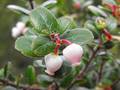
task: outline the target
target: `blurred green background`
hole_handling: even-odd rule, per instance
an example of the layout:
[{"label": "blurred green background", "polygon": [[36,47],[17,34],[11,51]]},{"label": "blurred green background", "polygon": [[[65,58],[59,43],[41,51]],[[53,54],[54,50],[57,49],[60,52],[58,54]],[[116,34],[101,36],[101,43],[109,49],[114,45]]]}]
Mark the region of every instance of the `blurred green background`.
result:
[{"label": "blurred green background", "polygon": [[[1,67],[6,63],[9,61],[11,61],[16,68],[15,67],[16,71],[18,68],[20,72],[22,70],[26,67],[26,64],[31,64],[33,59],[26,57],[24,57],[21,53],[16,50],[15,49],[14,47],[15,39],[11,37],[11,30],[14,25],[15,27],[15,25],[19,20],[20,14],[12,12],[12,11],[6,8],[8,6],[6,5],[13,4],[21,6],[26,7],[30,6],[29,5],[27,2],[27,0],[0,0],[0,67]],[[114,52],[114,57],[116,58],[120,58],[119,51],[120,53],[120,44],[118,43],[116,43],[116,47],[112,49],[113,54]],[[37,4],[43,1],[46,1],[44,0],[34,0],[38,3]],[[120,30],[117,30],[117,34],[118,32]],[[98,1],[96,0],[93,1],[97,1],[98,4]],[[118,35],[120,35],[119,33]]]},{"label": "blurred green background", "polygon": [[25,0],[0,0],[0,67],[1,67],[6,63],[8,62],[6,61],[11,61],[15,67],[21,70],[23,70],[25,68],[26,64],[30,64],[32,60],[30,58],[26,57],[25,57],[19,52],[14,49],[14,45],[15,39],[11,37],[11,30],[13,26],[16,26],[14,25],[18,22],[16,21],[19,21],[19,17],[20,15],[13,12],[6,8],[8,6],[6,5],[13,4],[14,4],[22,6],[26,5],[27,7],[26,2]]}]

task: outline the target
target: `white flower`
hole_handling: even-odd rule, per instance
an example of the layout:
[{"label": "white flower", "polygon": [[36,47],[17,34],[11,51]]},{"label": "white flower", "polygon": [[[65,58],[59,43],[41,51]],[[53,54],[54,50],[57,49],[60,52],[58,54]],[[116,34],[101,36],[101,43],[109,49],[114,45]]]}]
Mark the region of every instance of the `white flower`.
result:
[{"label": "white flower", "polygon": [[21,34],[23,34],[28,30],[25,25],[26,24],[22,22],[18,22],[15,27],[12,28],[12,37],[16,38],[17,37]]},{"label": "white flower", "polygon": [[25,23],[21,22],[18,22],[16,25],[17,28],[21,30],[22,30],[26,27]]},{"label": "white flower", "polygon": [[63,59],[59,56],[54,54],[49,54],[45,56],[45,60],[46,68],[45,72],[50,75],[54,75],[56,71],[60,69],[63,63]]},{"label": "white flower", "polygon": [[80,63],[81,58],[83,54],[83,50],[81,46],[77,44],[73,43],[74,44],[71,44],[64,49],[63,51],[63,55],[65,58],[67,60],[74,66],[81,64]]},{"label": "white flower", "polygon": [[19,28],[14,27],[12,29],[12,37],[16,38],[17,37],[21,34],[21,31],[17,29]]}]

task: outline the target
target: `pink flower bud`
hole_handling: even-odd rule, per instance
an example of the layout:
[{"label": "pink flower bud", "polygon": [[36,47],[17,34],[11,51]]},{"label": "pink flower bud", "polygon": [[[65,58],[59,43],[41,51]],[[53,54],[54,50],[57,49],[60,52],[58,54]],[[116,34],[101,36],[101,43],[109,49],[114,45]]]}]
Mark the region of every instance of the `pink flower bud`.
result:
[{"label": "pink flower bud", "polygon": [[81,58],[83,54],[83,50],[81,46],[77,44],[73,43],[74,44],[71,44],[64,49],[63,51],[63,55],[65,58],[67,60],[74,66],[81,64],[80,63]]},{"label": "pink flower bud", "polygon": [[45,72],[49,74],[50,75],[54,75],[56,71],[60,69],[63,63],[63,61],[61,57],[57,55],[53,54],[49,54],[45,56],[45,60],[46,68]]},{"label": "pink flower bud", "polygon": [[28,30],[28,28],[24,28],[22,31],[22,34],[25,34]]},{"label": "pink flower bud", "polygon": [[12,29],[12,37],[16,38],[17,37],[21,34],[21,31],[17,29],[19,28],[14,27]]},{"label": "pink flower bud", "polygon": [[21,22],[18,22],[16,25],[16,27],[13,27],[12,30],[12,37],[16,38],[17,37],[21,34],[25,34],[25,33],[28,29],[27,27],[26,29],[25,23]]},{"label": "pink flower bud", "polygon": [[22,31],[26,26],[25,23],[21,22],[17,22],[16,27],[20,30]]}]

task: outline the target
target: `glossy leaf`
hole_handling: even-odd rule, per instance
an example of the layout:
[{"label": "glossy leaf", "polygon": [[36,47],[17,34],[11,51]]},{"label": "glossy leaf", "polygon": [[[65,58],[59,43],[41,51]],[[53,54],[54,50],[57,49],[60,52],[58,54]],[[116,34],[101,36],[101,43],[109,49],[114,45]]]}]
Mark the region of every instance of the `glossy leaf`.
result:
[{"label": "glossy leaf", "polygon": [[36,36],[22,36],[18,38],[17,39],[15,43],[15,48],[19,51],[26,56],[35,57],[36,56],[33,52],[31,45],[34,38],[35,40]]},{"label": "glossy leaf", "polygon": [[115,30],[117,26],[117,21],[114,17],[110,16],[111,17],[108,17],[106,21],[108,29],[111,30]]},{"label": "glossy leaf", "polygon": [[33,63],[34,66],[37,67],[44,67],[45,69],[45,65],[44,65],[42,60],[35,60]]},{"label": "glossy leaf", "polygon": [[41,37],[40,36],[36,38],[32,43],[32,48],[34,52],[37,56],[43,56],[51,52],[53,52],[54,48],[55,48],[55,44],[48,39],[49,38]]},{"label": "glossy leaf", "polygon": [[44,30],[48,30],[46,31],[50,33],[49,34],[54,32],[61,33],[59,24],[57,20],[53,14],[47,9],[44,7],[39,7],[37,8],[30,13],[30,18],[32,22],[35,27],[36,28],[38,28],[36,29],[40,31],[38,32],[42,32]]},{"label": "glossy leaf", "polygon": [[107,14],[102,10],[101,9],[91,5],[89,6],[88,7],[88,8],[94,15],[99,16],[107,17]]},{"label": "glossy leaf", "polygon": [[59,23],[62,28],[63,32],[67,30],[68,29],[72,29],[76,27],[76,24],[72,18],[68,16],[63,16],[65,17],[62,17],[58,19]]},{"label": "glossy leaf", "polygon": [[27,66],[29,67],[27,68],[25,73],[25,77],[27,81],[30,85],[34,84],[36,79],[36,76],[34,67],[30,65],[31,66]]},{"label": "glossy leaf", "polygon": [[49,8],[54,7],[57,3],[57,1],[55,0],[49,0],[41,4],[41,6]]},{"label": "glossy leaf", "polygon": [[11,10],[23,13],[28,15],[30,12],[30,11],[22,7],[14,5],[8,5],[7,8],[11,9]]},{"label": "glossy leaf", "polygon": [[84,25],[84,27],[96,33],[97,34],[98,34],[97,29],[94,24],[95,23],[90,22],[92,21],[87,21]]},{"label": "glossy leaf", "polygon": [[43,75],[38,75],[37,78],[37,80],[40,84],[41,85],[44,87],[45,87],[52,83],[54,79],[51,77],[47,75],[41,74]]},{"label": "glossy leaf", "polygon": [[93,39],[94,38],[92,32],[87,29],[83,28],[77,28],[75,29],[69,30],[65,32],[62,36],[64,38],[71,41],[71,42],[81,44],[85,44],[90,43]]}]

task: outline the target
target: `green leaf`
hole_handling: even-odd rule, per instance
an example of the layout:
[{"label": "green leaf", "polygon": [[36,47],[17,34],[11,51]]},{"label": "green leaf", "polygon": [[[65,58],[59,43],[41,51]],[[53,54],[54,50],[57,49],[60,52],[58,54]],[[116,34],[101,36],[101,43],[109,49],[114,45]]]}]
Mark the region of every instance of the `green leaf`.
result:
[{"label": "green leaf", "polygon": [[15,43],[15,48],[19,51],[24,55],[27,56],[34,57],[37,56],[33,53],[31,45],[32,45],[32,42],[34,38],[35,40],[36,36],[22,36],[18,38],[17,39]]},{"label": "green leaf", "polygon": [[96,33],[97,34],[98,34],[97,30],[95,26],[91,21],[87,21],[86,23],[85,21],[84,27],[87,28],[92,31]]},{"label": "green leaf", "polygon": [[30,65],[31,66],[27,66],[29,67],[27,68],[25,73],[25,77],[27,81],[30,85],[34,84],[36,79],[35,68],[34,67]]},{"label": "green leaf", "polygon": [[25,32],[24,36],[28,37],[27,36],[37,35],[37,31],[36,33],[35,30],[31,28],[27,28],[29,29]]},{"label": "green leaf", "polygon": [[30,12],[30,11],[22,7],[14,5],[8,5],[7,8],[8,8],[15,11],[23,13],[28,15]]},{"label": "green leaf", "polygon": [[117,21],[113,16],[109,16],[111,17],[108,17],[106,21],[108,30],[115,30],[117,26]]},{"label": "green leaf", "polygon": [[12,65],[11,62],[8,62],[4,67],[4,78],[8,77],[9,73],[10,75],[10,70]]},{"label": "green leaf", "polygon": [[4,69],[2,69],[4,68],[0,69],[0,78],[3,78],[4,76]]},{"label": "green leaf", "polygon": [[104,3],[117,5],[115,1],[116,0],[103,0],[103,5]]},{"label": "green leaf", "polygon": [[33,63],[34,66],[37,67],[41,67],[45,68],[45,65],[43,64],[43,60],[35,60]]},{"label": "green leaf", "polygon": [[70,71],[69,74],[65,75],[60,82],[60,85],[63,87],[68,87],[72,81],[76,76],[76,74],[77,76],[80,70],[80,67],[79,66],[77,67],[72,67],[71,73]]},{"label": "green leaf", "polygon": [[71,17],[67,16],[65,16],[58,19],[60,25],[62,29],[62,32],[66,31],[68,29],[72,29],[76,27],[76,24]]},{"label": "green leaf", "polygon": [[4,77],[6,78],[8,75],[8,65],[7,63],[4,67]]},{"label": "green leaf", "polygon": [[51,8],[54,7],[57,3],[57,1],[56,0],[52,0],[50,1],[46,1],[40,5],[43,7]]},{"label": "green leaf", "polygon": [[61,33],[59,24],[57,20],[53,14],[47,9],[44,7],[39,7],[37,8],[30,13],[30,18],[32,22],[36,29],[37,27],[37,30],[40,30],[37,32],[42,32],[44,30],[48,30],[46,31],[50,33],[49,34],[54,32]]},{"label": "green leaf", "polygon": [[76,78],[71,74],[73,73],[69,74],[62,79],[60,83],[60,86],[65,88],[65,87],[69,86],[73,79]]},{"label": "green leaf", "polygon": [[88,8],[94,15],[99,16],[107,17],[107,14],[102,10],[101,9],[91,5],[89,6],[88,7]]},{"label": "green leaf", "polygon": [[[64,61],[62,67],[55,73],[55,77],[58,78],[59,78],[63,77],[71,72],[72,68],[71,64],[65,60]],[[61,56],[61,58],[62,58],[62,57]]]},{"label": "green leaf", "polygon": [[34,38],[34,41],[32,43],[32,48],[34,52],[37,56],[43,56],[51,52],[53,52],[54,48],[55,48],[55,44],[52,42],[47,38],[38,36],[35,40]]},{"label": "green leaf", "polygon": [[64,33],[61,37],[71,41],[71,42],[81,44],[87,44],[91,42],[94,38],[92,32],[85,28],[78,28],[70,30],[69,30]]},{"label": "green leaf", "polygon": [[52,83],[54,79],[50,76],[42,74],[43,75],[38,75],[37,78],[37,80],[40,84],[41,85],[44,87],[45,87]]}]

